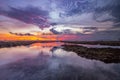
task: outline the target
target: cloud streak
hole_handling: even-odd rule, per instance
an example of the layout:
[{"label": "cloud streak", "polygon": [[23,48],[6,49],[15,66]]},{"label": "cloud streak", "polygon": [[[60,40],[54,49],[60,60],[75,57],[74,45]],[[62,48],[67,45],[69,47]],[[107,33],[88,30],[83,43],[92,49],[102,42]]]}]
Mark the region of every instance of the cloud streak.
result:
[{"label": "cloud streak", "polygon": [[24,33],[17,33],[9,32],[10,34],[20,36],[35,36],[32,34],[28,33],[22,34]]}]

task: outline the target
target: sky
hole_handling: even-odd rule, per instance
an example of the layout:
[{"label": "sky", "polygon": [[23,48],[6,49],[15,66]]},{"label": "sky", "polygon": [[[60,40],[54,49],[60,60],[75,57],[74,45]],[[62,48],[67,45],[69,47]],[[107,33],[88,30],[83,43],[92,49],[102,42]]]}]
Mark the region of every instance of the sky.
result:
[{"label": "sky", "polygon": [[58,38],[61,40],[76,40],[80,41],[107,40],[120,40],[120,0],[0,0],[0,40],[18,40],[16,39],[24,40],[28,39],[35,40],[33,39],[46,40],[55,40]]}]

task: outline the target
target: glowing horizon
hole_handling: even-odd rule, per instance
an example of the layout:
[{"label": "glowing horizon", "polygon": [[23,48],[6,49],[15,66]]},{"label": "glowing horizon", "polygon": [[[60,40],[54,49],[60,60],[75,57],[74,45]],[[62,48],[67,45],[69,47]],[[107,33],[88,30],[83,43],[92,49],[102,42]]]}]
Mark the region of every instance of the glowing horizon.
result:
[{"label": "glowing horizon", "polygon": [[66,40],[71,39],[77,37],[74,35],[70,35],[72,36],[66,35],[60,35],[62,36],[51,34],[53,35],[36,35],[24,36],[26,35],[22,36],[16,35],[8,33],[2,33],[4,34],[0,34],[0,41],[24,41],[29,40],[27,41],[31,40],[29,41],[35,40],[48,41],[53,41],[62,40]]}]

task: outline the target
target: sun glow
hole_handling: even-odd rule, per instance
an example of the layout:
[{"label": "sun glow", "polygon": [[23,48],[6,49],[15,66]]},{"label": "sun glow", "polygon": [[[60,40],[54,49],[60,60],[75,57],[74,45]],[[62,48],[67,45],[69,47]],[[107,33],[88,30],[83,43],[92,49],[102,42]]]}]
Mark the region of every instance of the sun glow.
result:
[{"label": "sun glow", "polygon": [[74,38],[76,38],[76,36],[74,35],[68,36],[70,35],[59,35],[51,34],[47,34],[33,35],[23,35],[23,36],[11,34],[9,33],[1,33],[0,36],[0,41],[21,41],[32,40],[36,40],[47,41],[51,41],[62,40],[66,40]]}]

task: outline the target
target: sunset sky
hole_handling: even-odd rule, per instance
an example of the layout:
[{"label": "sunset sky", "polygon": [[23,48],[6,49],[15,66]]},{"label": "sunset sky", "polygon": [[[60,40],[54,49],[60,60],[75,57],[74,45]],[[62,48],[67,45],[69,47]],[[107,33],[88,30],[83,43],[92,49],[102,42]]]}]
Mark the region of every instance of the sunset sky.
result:
[{"label": "sunset sky", "polygon": [[61,40],[76,40],[80,41],[87,40],[120,40],[120,0],[0,0],[0,40],[57,40],[58,37]]}]

